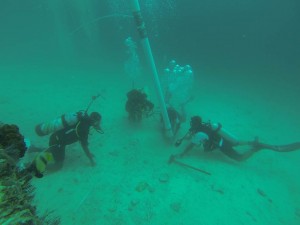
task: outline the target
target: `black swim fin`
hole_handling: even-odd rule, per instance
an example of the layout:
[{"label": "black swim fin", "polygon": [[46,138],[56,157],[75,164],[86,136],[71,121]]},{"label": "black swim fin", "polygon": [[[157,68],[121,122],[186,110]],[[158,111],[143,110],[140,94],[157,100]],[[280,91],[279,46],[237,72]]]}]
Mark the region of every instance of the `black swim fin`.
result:
[{"label": "black swim fin", "polygon": [[271,145],[264,143],[256,142],[255,144],[255,148],[260,150],[261,149],[267,149],[279,152],[289,152],[297,150],[300,150],[300,142],[297,142],[285,145]]}]

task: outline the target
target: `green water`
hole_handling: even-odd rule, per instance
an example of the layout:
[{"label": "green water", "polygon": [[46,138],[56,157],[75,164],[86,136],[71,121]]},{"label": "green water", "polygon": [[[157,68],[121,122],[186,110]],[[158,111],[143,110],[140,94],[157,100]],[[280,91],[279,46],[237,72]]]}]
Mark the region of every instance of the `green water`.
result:
[{"label": "green water", "polygon": [[[62,216],[62,224],[181,224],[185,225],[236,224],[282,224],[297,225],[300,221],[299,151],[283,154],[265,151],[258,154],[248,162],[238,164],[216,153],[209,156],[194,153],[186,159],[187,163],[210,170],[214,176],[208,178],[185,169],[167,165],[168,156],[181,150],[164,143],[158,130],[159,118],[146,120],[141,128],[131,128],[127,123],[124,107],[127,92],[132,86],[132,81],[123,69],[128,56],[124,41],[130,36],[136,43],[142,71],[135,81],[136,86],[149,87],[151,100],[158,105],[151,74],[143,53],[127,2],[122,0],[113,1],[85,0],[0,0],[0,121],[18,124],[23,134],[38,145],[47,146],[48,138],[38,138],[33,129],[36,124],[67,112],[86,108],[92,94],[103,93],[104,98],[94,103],[92,110],[101,111],[105,136],[92,135],[91,148],[97,158],[97,168],[89,168],[79,145],[70,147],[65,166],[61,172],[33,181],[37,188],[37,205],[42,210],[56,210],[57,215]],[[192,0],[178,1],[141,0],[140,3],[159,76],[172,58],[182,65],[189,64],[193,67],[195,78],[195,99],[187,106],[188,116],[200,114],[205,118],[220,122],[230,130],[245,139],[252,139],[256,134],[268,143],[283,144],[299,141],[300,87],[300,2],[296,0],[229,0]],[[136,193],[135,186],[145,181],[154,187],[154,191]],[[168,174],[171,180],[165,184],[158,181],[161,174]],[[190,124],[184,123],[179,135],[184,134]]]}]

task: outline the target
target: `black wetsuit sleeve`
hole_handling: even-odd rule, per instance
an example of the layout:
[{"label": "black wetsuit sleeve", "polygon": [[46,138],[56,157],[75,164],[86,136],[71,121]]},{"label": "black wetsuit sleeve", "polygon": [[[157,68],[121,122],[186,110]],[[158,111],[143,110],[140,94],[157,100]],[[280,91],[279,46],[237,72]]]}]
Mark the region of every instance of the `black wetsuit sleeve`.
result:
[{"label": "black wetsuit sleeve", "polygon": [[80,123],[77,128],[78,141],[79,140],[81,144],[81,145],[86,146],[88,146],[88,139],[90,124],[89,126],[89,121],[86,119],[82,119],[80,122]]},{"label": "black wetsuit sleeve", "polygon": [[95,163],[93,159],[93,156],[90,151],[88,145],[88,137],[89,133],[90,123],[88,119],[84,119],[81,121],[81,125],[79,131],[79,136],[78,138],[81,144],[82,148],[84,151],[86,155],[89,159],[92,165],[95,165]]}]

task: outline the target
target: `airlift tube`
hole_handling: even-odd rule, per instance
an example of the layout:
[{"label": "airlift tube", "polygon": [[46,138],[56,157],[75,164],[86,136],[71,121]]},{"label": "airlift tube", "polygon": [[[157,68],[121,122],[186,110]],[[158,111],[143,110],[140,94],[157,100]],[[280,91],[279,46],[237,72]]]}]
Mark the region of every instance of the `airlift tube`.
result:
[{"label": "airlift tube", "polygon": [[159,80],[157,71],[152,53],[149,40],[147,34],[145,24],[141,15],[140,8],[138,0],[129,0],[131,7],[133,15],[141,40],[142,45],[148,62],[151,68],[153,77],[155,82],[156,89],[159,100],[161,111],[162,109],[162,115],[167,136],[171,138],[172,136],[173,138],[173,133],[168,115],[166,107]]}]

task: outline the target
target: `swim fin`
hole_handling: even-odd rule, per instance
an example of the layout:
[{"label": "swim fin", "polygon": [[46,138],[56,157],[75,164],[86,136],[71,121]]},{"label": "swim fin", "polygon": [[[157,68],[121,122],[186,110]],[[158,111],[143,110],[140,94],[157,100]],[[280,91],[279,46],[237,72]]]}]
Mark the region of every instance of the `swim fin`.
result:
[{"label": "swim fin", "polygon": [[300,142],[297,142],[285,145],[270,145],[265,143],[257,142],[254,144],[254,148],[259,150],[263,149],[267,149],[279,152],[289,152],[297,150],[300,150]]}]

